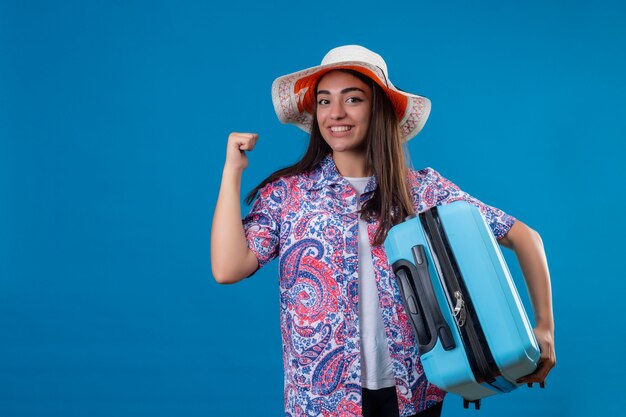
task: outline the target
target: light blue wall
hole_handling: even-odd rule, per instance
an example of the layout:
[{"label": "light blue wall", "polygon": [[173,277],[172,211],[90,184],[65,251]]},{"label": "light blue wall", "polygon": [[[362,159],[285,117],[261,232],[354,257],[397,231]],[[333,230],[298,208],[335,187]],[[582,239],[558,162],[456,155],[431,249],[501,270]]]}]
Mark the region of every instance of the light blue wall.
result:
[{"label": "light blue wall", "polygon": [[[218,7],[207,1],[88,1],[2,1],[0,14],[0,416],[279,416],[282,412],[282,371],[276,261],[252,278],[235,286],[220,286],[212,279],[209,255],[210,228],[229,131],[255,131],[261,136],[241,186],[246,193],[272,171],[296,160],[303,152],[307,136],[296,128],[278,123],[271,104],[270,85],[275,77],[317,64],[330,47],[357,42],[386,57],[392,81],[403,89],[428,96],[434,102],[430,121],[410,146],[415,168],[432,166],[471,194],[518,217],[542,234],[552,273],[556,320],[557,364],[544,391],[525,389],[485,401],[480,416],[565,416],[622,415],[624,361],[623,299],[625,291],[623,262],[626,114],[626,5],[621,1],[441,2],[307,2],[226,2]],[[444,416],[465,415],[459,398],[450,396],[444,406]],[[519,268],[512,267],[521,287]]]}]

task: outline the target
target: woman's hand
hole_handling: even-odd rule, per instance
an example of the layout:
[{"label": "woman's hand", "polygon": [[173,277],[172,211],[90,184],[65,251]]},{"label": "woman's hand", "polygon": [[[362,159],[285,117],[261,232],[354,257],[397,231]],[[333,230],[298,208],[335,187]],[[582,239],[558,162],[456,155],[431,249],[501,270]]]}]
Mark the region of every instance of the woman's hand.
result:
[{"label": "woman's hand", "polygon": [[536,327],[534,330],[535,336],[540,349],[541,353],[537,369],[532,373],[517,380],[518,383],[540,383],[542,387],[548,374],[555,365],[556,361],[554,342],[554,332],[550,329],[540,327]]},{"label": "woman's hand", "polygon": [[225,168],[242,171],[248,167],[248,158],[245,151],[251,151],[255,146],[258,139],[258,135],[254,133],[242,133],[232,132],[228,138]]}]

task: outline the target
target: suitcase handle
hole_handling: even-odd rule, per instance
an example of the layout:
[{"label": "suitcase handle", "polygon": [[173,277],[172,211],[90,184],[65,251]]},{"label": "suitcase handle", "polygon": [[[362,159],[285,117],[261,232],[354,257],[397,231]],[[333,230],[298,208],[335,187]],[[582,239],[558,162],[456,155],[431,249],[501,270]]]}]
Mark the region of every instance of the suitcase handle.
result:
[{"label": "suitcase handle", "polygon": [[457,347],[448,325],[444,319],[435,295],[428,267],[428,262],[423,245],[416,245],[411,250],[414,259],[414,263],[401,260],[394,263],[393,268],[397,277],[406,310],[410,318],[415,331],[421,355],[432,350],[439,338],[445,351]]},{"label": "suitcase handle", "polygon": [[407,267],[403,265],[395,272],[396,276],[404,303],[405,310],[411,322],[420,350],[420,355],[422,352],[422,346],[428,345],[432,339],[432,336],[427,325],[423,308],[416,294],[420,291],[412,289],[411,280],[411,268]]}]

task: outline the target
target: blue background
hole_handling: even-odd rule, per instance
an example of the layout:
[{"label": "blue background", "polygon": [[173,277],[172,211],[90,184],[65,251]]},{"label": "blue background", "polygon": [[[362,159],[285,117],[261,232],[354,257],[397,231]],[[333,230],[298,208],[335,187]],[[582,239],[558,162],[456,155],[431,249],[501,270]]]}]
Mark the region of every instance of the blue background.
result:
[{"label": "blue background", "polygon": [[[220,286],[212,279],[209,253],[210,227],[219,187],[227,136],[230,131],[254,131],[261,135],[241,185],[245,194],[273,170],[296,161],[305,149],[306,135],[293,126],[281,126],[273,111],[269,87],[275,77],[318,64],[327,50],[341,44],[359,43],[384,55],[396,86],[432,98],[433,111],[424,131],[409,144],[415,169],[431,165],[469,193],[518,217],[542,234],[552,274],[558,363],[544,390],[525,388],[484,401],[480,416],[563,416],[622,415],[625,342],[623,253],[626,116],[626,5],[620,1],[348,2],[262,2],[88,1],[38,2],[4,0],[0,6],[0,416],[277,416],[282,414],[282,370],[276,262],[235,286]],[[443,416],[475,415],[462,409],[460,397],[448,396]],[[505,252],[521,290],[524,284],[511,252]]]}]

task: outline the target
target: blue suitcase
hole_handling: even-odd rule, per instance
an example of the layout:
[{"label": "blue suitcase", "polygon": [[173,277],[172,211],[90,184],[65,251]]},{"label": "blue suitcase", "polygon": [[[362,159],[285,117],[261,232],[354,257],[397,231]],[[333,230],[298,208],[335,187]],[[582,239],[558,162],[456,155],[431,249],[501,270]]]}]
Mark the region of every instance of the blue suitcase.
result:
[{"label": "blue suitcase", "polygon": [[411,216],[391,229],[385,242],[385,247],[403,297],[404,305],[414,330],[424,371],[429,381],[444,390],[463,396],[465,409],[471,402],[479,409],[481,398],[515,389],[517,379],[533,372],[536,368],[540,353],[532,328],[496,240],[478,208],[464,201],[457,201],[446,205],[435,207],[421,214]]}]

